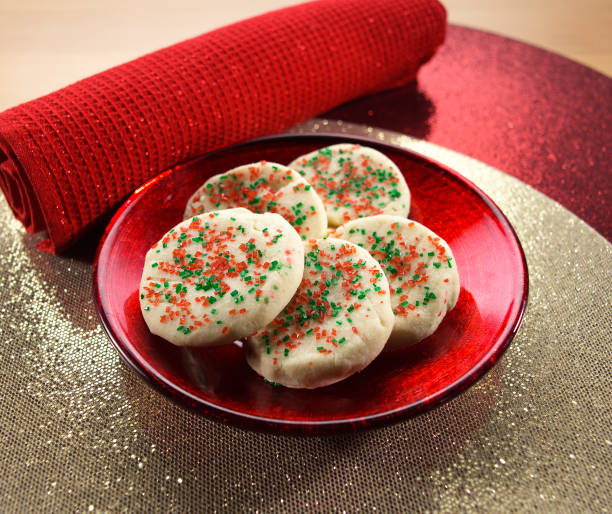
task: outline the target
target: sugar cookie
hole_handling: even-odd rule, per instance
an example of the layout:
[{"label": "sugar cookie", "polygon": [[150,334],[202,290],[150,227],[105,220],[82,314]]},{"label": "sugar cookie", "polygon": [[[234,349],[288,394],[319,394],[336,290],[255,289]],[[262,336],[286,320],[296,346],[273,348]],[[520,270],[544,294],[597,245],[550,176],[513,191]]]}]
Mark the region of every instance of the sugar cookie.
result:
[{"label": "sugar cookie", "polygon": [[395,324],[388,348],[394,348],[406,346],[417,342],[432,334],[437,328],[448,311],[454,307],[458,299],[460,288],[458,270],[451,250],[447,243],[429,229],[417,222],[397,216],[379,215],[351,221],[339,227],[332,232],[332,236],[348,240],[364,248],[381,264],[390,283],[391,301],[395,317]]},{"label": "sugar cookie", "polygon": [[270,381],[294,388],[316,388],[337,382],[366,367],[382,350],[391,332],[393,321],[388,283],[380,266],[366,251],[347,241],[330,238],[306,241],[303,280],[290,303],[270,324],[247,339],[245,349],[248,362],[253,369]]},{"label": "sugar cookie", "polygon": [[323,148],[297,158],[289,164],[290,168],[296,169],[315,189],[323,201],[328,217],[328,222],[331,227],[338,226],[352,219],[384,213],[407,216],[410,208],[410,191],[400,170],[390,159],[380,152],[371,148],[353,144],[344,143]]},{"label": "sugar cookie", "polygon": [[281,216],[272,213],[255,214],[245,209],[237,208],[206,213],[181,222],[162,237],[146,254],[140,289],[141,312],[151,332],[179,346],[211,346],[229,342],[252,333],[268,324],[287,305],[302,280],[304,252],[302,243],[296,231]]},{"label": "sugar cookie", "polygon": [[327,230],[327,218],[322,201],[314,190],[297,172],[282,165],[270,162],[263,161],[241,166],[222,174],[216,175],[207,180],[189,199],[184,214],[185,219],[208,211],[236,207],[243,207],[258,213],[273,212],[281,215],[289,222],[303,239],[324,237]]}]

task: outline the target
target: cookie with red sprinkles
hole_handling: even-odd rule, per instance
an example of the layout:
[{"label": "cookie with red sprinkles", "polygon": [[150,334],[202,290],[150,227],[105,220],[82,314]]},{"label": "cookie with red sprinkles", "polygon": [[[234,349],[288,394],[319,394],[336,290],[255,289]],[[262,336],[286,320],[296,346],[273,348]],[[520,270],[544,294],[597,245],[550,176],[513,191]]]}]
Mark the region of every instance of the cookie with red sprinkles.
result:
[{"label": "cookie with red sprinkles", "polygon": [[298,171],[315,189],[323,201],[327,213],[329,226],[336,227],[352,219],[385,213],[403,216],[407,216],[410,208],[410,191],[401,172],[394,162],[377,150],[356,144],[345,143],[328,146],[299,157],[290,163],[289,167]]},{"label": "cookie with red sprinkles", "polygon": [[436,330],[446,314],[454,307],[459,297],[460,285],[457,267],[450,247],[442,238],[421,224],[399,216],[379,215],[351,221],[334,230],[332,236],[350,241],[367,250],[382,266],[390,284],[391,299],[395,320],[393,331],[388,347],[395,348],[406,346],[417,342],[432,334]]},{"label": "cookie with red sprinkles", "polygon": [[305,242],[304,272],[303,279],[291,301],[280,314],[265,327],[248,338],[245,347],[247,361],[254,370],[268,380],[292,388],[315,388],[335,383],[365,368],[382,350],[392,330],[393,320],[388,282],[380,266],[365,250],[350,242],[332,238],[309,241]]},{"label": "cookie with red sprinkles", "polygon": [[277,316],[290,300],[301,282],[304,268],[304,248],[299,236],[290,224],[277,213],[256,214],[241,208],[210,212],[192,217],[180,223],[164,235],[146,254],[139,293],[142,315],[151,332],[179,346],[209,346],[227,343],[250,334],[265,326]]},{"label": "cookie with red sprinkles", "polygon": [[327,231],[327,218],[322,201],[309,183],[294,170],[273,162],[261,161],[235,168],[225,173],[214,176],[207,180],[189,199],[184,214],[185,219],[209,211],[237,207],[243,207],[258,213],[272,212],[282,215],[294,228],[303,240],[314,238],[324,237]]}]

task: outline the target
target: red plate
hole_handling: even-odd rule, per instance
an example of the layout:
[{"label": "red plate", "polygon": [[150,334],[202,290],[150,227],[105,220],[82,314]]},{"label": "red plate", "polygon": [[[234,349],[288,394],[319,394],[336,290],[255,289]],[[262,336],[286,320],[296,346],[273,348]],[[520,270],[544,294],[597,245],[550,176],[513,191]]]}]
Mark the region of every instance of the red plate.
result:
[{"label": "red plate", "polygon": [[[518,329],[527,300],[528,278],[524,254],[512,227],[496,205],[476,187],[453,171],[401,148],[378,142],[346,136],[292,135],[261,139],[217,151],[165,172],[136,191],[114,216],[99,246],[94,269],[95,300],[102,323],[116,349],[134,369],[153,385],[176,400],[206,415],[242,426],[284,432],[317,433],[360,428],[388,422],[429,409],[455,396],[475,382],[498,360]],[[404,350],[383,353],[365,370],[337,384],[315,390],[295,390],[268,384],[249,368],[238,345],[196,349],[178,348],[149,333],[141,314],[137,294],[146,250],[180,220],[188,197],[210,176],[242,164],[263,160],[287,163],[296,157],[320,147],[343,141],[357,142],[376,148],[389,156],[403,172],[412,194],[411,218],[422,223],[443,237],[452,248],[459,271],[462,288],[457,306],[446,317],[436,333],[417,345]]]}]

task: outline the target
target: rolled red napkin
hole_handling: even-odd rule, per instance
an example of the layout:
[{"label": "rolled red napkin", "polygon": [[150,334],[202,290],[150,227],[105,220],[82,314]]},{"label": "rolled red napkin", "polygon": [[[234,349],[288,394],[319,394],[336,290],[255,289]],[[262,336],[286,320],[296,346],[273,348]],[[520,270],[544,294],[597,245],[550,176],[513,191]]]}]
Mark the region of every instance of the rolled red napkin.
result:
[{"label": "rolled red napkin", "polygon": [[227,26],[147,55],[75,83],[56,92],[0,113],[0,184],[15,215],[30,232],[46,229],[50,235],[43,248],[57,253],[65,249],[137,187],[165,169],[218,147],[279,131],[351,99],[413,80],[420,65],[430,58],[445,37],[446,12],[437,0],[321,0],[283,9]]}]

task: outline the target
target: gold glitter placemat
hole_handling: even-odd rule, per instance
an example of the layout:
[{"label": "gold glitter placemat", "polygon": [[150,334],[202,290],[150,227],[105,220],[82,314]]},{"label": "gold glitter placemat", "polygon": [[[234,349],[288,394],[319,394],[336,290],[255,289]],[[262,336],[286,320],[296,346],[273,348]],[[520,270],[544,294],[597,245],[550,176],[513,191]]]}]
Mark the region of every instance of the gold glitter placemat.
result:
[{"label": "gold glitter placemat", "polygon": [[523,325],[503,358],[486,376],[464,394],[429,413],[378,430],[324,437],[293,437],[251,432],[212,421],[174,404],[145,384],[119,357],[99,325],[93,306],[91,252],[79,249],[68,258],[38,252],[35,238],[25,235],[2,199],[0,206],[0,283],[3,296],[0,308],[0,471],[0,509],[10,511],[88,512],[93,511],[313,511],[504,511],[607,512],[612,504],[611,351],[612,246],[567,210],[515,179],[465,156],[391,132],[323,120],[312,120],[295,131],[340,132],[370,136],[416,150],[460,171],[496,200],[514,226],[524,247],[530,271],[530,299]]}]

